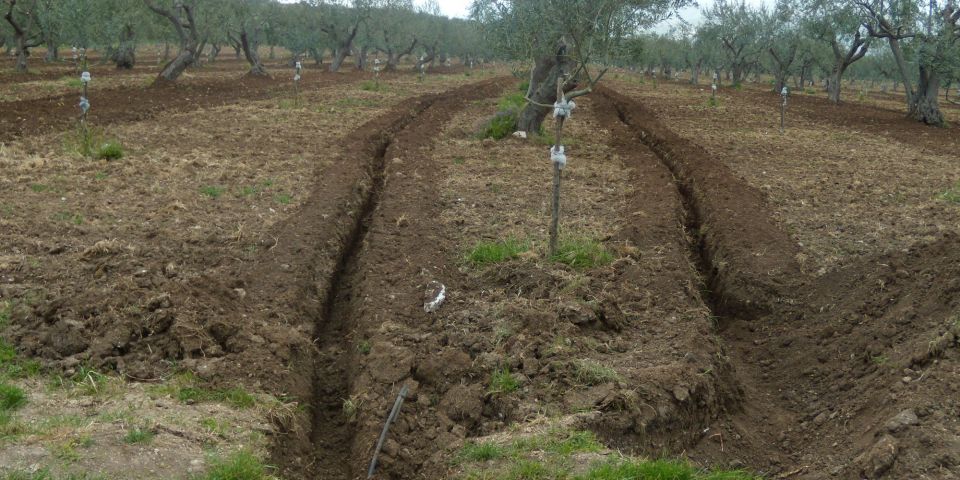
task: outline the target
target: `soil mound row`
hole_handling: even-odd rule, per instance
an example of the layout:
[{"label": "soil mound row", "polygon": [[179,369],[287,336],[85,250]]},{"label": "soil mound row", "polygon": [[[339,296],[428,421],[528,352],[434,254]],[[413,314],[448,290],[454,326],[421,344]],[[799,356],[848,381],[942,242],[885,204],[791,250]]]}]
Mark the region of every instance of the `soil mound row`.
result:
[{"label": "soil mound row", "polygon": [[667,128],[643,105],[610,89],[604,88],[597,93],[613,102],[622,120],[634,129],[643,143],[656,153],[672,173],[687,205],[689,226],[699,243],[709,289],[715,302],[714,307],[717,314],[751,315],[768,310],[775,304],[791,301],[789,292],[802,275],[797,261],[798,247],[770,216],[762,193],[736,177],[728,167],[712,160],[703,148],[679,136]]},{"label": "soil mound row", "polygon": [[837,478],[953,478],[960,468],[960,429],[950,417],[960,410],[956,394],[960,387],[956,374],[960,365],[960,256],[960,239],[952,233],[901,252],[870,256],[815,280],[801,278],[793,258],[796,248],[765,212],[762,196],[735,178],[724,165],[713,163],[699,147],[672,134],[635,101],[605,89],[601,94],[614,102],[621,116],[672,170],[688,209],[690,227],[698,231],[703,262],[699,268],[711,286],[717,313],[725,316],[720,329],[736,375],[729,388],[742,392],[742,401],[708,426],[711,432],[688,450],[688,456],[708,464],[742,466],[767,474],[808,479]]}]

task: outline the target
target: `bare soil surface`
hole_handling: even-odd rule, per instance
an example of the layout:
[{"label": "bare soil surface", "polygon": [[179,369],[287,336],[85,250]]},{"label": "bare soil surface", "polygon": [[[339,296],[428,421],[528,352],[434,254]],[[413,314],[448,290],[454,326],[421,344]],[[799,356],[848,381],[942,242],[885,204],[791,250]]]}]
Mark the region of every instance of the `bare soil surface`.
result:
[{"label": "bare soil surface", "polygon": [[[754,295],[754,301],[765,302],[770,310],[723,312],[720,330],[744,393],[742,410],[715,422],[710,428],[718,437],[707,437],[688,452],[693,458],[748,466],[784,477],[811,478],[955,478],[958,470],[956,451],[959,427],[953,418],[958,408],[950,393],[956,390],[958,309],[956,257],[957,235],[951,232],[899,252],[875,254],[855,259],[836,271],[817,278],[803,275],[766,296]],[[765,238],[764,211],[756,211],[759,229],[739,232],[739,238],[715,233],[738,225],[721,217],[700,216],[700,243],[712,282],[730,283],[732,279],[717,275],[717,260],[709,252],[726,250],[731,243],[768,245],[775,249],[779,243]],[[661,142],[671,143],[669,134],[657,133],[662,126],[633,101],[621,100],[626,109],[636,111],[633,124],[667,163],[697,163],[696,155],[665,156],[657,146]],[[695,168],[675,170],[679,184],[692,184],[691,197],[715,203],[724,197],[704,195],[718,186]],[[754,276],[763,273],[745,261],[731,276],[755,284]],[[792,273],[795,258],[785,254],[775,256],[783,271]],[[717,161],[716,170],[725,166]]]},{"label": "bare soil surface", "polygon": [[[142,458],[117,435],[141,424],[128,417],[102,418],[93,410],[142,404],[158,446],[185,451],[150,473],[130,466],[131,476],[181,476],[205,467],[195,461],[211,418],[240,424],[234,435],[217,436],[224,450],[246,440],[243,432],[261,432],[252,441],[285,478],[364,478],[386,417],[403,386],[409,391],[380,454],[376,478],[501,478],[503,464],[462,462],[463,449],[481,440],[544,431],[544,424],[593,433],[606,447],[543,471],[565,479],[621,452],[645,456],[680,456],[699,465],[753,470],[769,478],[957,478],[960,474],[960,362],[960,212],[943,194],[960,176],[950,154],[952,131],[906,126],[875,107],[856,107],[840,122],[815,99],[798,100],[786,134],[778,134],[763,92],[725,92],[716,108],[694,87],[621,78],[582,100],[565,127],[561,243],[582,254],[551,257],[546,250],[550,200],[549,138],[482,140],[476,134],[518,82],[486,71],[457,74],[385,76],[314,74],[297,103],[279,78],[230,87],[195,79],[170,94],[175,101],[95,119],[127,149],[123,160],[80,159],[70,148],[70,120],[25,120],[0,151],[0,312],[9,323],[2,337],[49,374],[80,380],[44,396],[38,379],[17,380],[32,396],[16,425],[39,424],[44,406],[79,398],[64,409],[94,425],[87,431],[73,424],[60,444],[56,426],[0,437],[0,457],[58,463],[65,471],[94,470],[100,457],[73,458],[90,445]],[[253,412],[212,402],[193,402],[185,386],[217,392],[252,391]],[[520,245],[512,255],[486,263],[474,255],[479,246]],[[107,383],[85,383],[89,369],[112,372],[120,392],[103,396]],[[62,113],[73,107],[48,99],[25,100],[22,106]],[[122,86],[112,91],[121,106],[121,97],[149,90]],[[440,308],[426,308],[441,290]]]}]

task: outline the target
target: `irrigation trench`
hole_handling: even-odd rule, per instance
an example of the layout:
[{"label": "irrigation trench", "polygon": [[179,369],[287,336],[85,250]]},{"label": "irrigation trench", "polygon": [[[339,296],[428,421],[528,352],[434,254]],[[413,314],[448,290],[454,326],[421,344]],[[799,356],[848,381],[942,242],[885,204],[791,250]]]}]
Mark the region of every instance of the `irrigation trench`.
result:
[{"label": "irrigation trench", "polygon": [[[422,312],[423,289],[431,280],[457,278],[454,247],[436,224],[440,208],[437,169],[427,154],[437,131],[470,101],[497,96],[512,82],[502,77],[407,101],[344,138],[334,167],[325,171],[302,211],[279,227],[285,240],[274,249],[257,286],[260,295],[273,296],[299,312],[306,323],[298,327],[311,329],[315,348],[302,350],[290,363],[290,378],[284,380],[291,395],[308,400],[312,414],[288,424],[274,451],[274,461],[289,478],[353,479],[363,477],[381,427],[401,385],[407,385],[412,393],[390,435],[378,478],[419,478],[437,474],[450,427],[438,421],[433,397],[442,391],[422,379],[414,380],[415,360],[435,354],[417,331],[429,321]],[[637,102],[609,89],[601,89],[589,100],[597,104],[599,121],[613,132],[613,141],[644,197],[631,200],[653,214],[633,220],[624,228],[635,243],[677,244],[677,255],[688,258],[691,271],[669,272],[674,278],[703,279],[702,302],[720,319],[719,334],[734,322],[756,318],[774,310],[790,309],[801,273],[794,259],[798,248],[767,214],[762,193],[744,184],[728,168],[712,161],[703,149],[671,133]],[[740,446],[751,467],[779,471],[797,461],[767,443],[771,436],[788,429],[798,419],[767,399],[773,391],[738,354],[721,361],[721,371],[690,391],[696,398],[681,408],[658,409],[635,430],[615,432],[615,423],[587,425],[616,446],[657,454],[647,439],[661,438],[660,446],[676,453],[693,447],[705,451],[703,431],[725,418],[747,430],[756,429],[759,438],[727,443]],[[726,336],[736,350],[751,348],[750,336]],[[289,284],[300,287],[290,294]],[[388,293],[389,302],[378,301]]]},{"label": "irrigation trench", "polygon": [[[510,80],[496,79],[410,100],[366,124],[343,140],[335,170],[325,172],[301,213],[278,228],[287,240],[271,253],[273,260],[260,275],[260,295],[284,297],[284,286],[294,283],[303,289],[285,298],[313,322],[315,349],[294,360],[291,370],[314,372],[309,378],[294,375],[289,392],[310,399],[311,418],[289,428],[274,449],[274,459],[284,474],[293,478],[351,479],[360,477],[372,455],[373,441],[401,382],[409,381],[411,350],[402,345],[376,343],[374,350],[384,357],[360,357],[357,347],[365,332],[383,328],[386,323],[415,319],[423,284],[455,268],[443,258],[453,258],[430,225],[437,211],[408,211],[410,205],[435,205],[438,195],[432,167],[421,151],[428,149],[435,132],[470,101],[499,95]],[[637,201],[653,208],[654,220],[635,226],[636,236],[676,239],[678,215],[692,232],[703,231],[705,219],[720,221],[710,205],[696,198],[687,165],[671,159],[687,153],[670,150],[674,145],[633,124],[640,108],[632,101],[604,88],[593,99],[604,109],[616,112],[616,118],[601,119],[614,128],[616,147],[625,155],[639,182],[637,189],[653,194]],[[713,310],[746,314],[763,307],[752,300],[755,288],[769,292],[779,288],[768,280],[752,281],[713,267],[722,254],[731,271],[755,272],[771,265],[756,266],[756,259],[747,253],[755,244],[719,252],[709,235],[698,235],[687,254],[692,257],[709,286],[705,300]],[[736,389],[720,385],[703,412],[678,411],[676,419],[659,419],[646,435],[665,437],[673,448],[682,448],[697,440],[699,431],[728,403],[738,403]],[[433,454],[437,447],[430,440],[413,435],[416,426],[403,423],[392,435],[402,435],[405,448],[389,447],[385,478],[406,478],[417,474],[423,459],[410,458]],[[365,306],[365,290],[394,287],[404,277],[422,280],[407,291],[397,291],[393,312]],[[742,228],[756,229],[756,217],[761,216],[759,196],[747,198],[757,203],[744,205],[743,194],[738,192],[735,208],[749,216],[741,221]],[[409,252],[400,264],[390,262],[399,252]],[[764,232],[777,235],[773,224],[760,227]],[[273,276],[278,264],[292,271]],[[741,183],[725,184],[723,188],[743,188]],[[721,192],[720,197],[730,200],[732,192]],[[657,179],[666,177],[674,180],[665,184]],[[339,211],[329,212],[329,205],[336,205]],[[683,206],[683,212],[676,212],[677,202]],[[721,228],[714,235],[730,234]],[[730,204],[718,208],[729,212]],[[679,424],[685,431],[671,430]]]}]

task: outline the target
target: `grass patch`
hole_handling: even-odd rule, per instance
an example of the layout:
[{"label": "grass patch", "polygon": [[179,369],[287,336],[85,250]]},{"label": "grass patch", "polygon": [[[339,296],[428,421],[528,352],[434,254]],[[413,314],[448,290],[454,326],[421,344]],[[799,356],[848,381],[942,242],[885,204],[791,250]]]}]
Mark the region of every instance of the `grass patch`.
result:
[{"label": "grass patch", "polygon": [[510,110],[501,111],[497,113],[488,121],[479,134],[480,138],[490,138],[498,140],[505,138],[516,131],[519,111],[515,109],[508,109]]},{"label": "grass patch", "polygon": [[265,466],[260,459],[247,450],[242,450],[233,453],[226,457],[216,457],[211,460],[211,466],[204,475],[190,477],[192,480],[266,480],[275,478],[267,472],[270,467]]},{"label": "grass patch", "polygon": [[149,443],[153,440],[154,434],[151,430],[137,427],[129,430],[122,440],[128,444],[145,444]]},{"label": "grass patch", "polygon": [[625,458],[605,462],[592,466],[585,474],[575,477],[576,480],[617,480],[626,479],[649,480],[759,480],[761,478],[742,471],[720,471],[704,472],[699,470],[687,463],[675,460],[655,460],[651,461]]},{"label": "grass patch", "polygon": [[288,194],[278,194],[276,195],[275,196],[275,200],[279,203],[283,205],[289,205],[292,201],[292,196]]},{"label": "grass patch", "polygon": [[529,250],[530,246],[528,242],[524,242],[514,239],[507,239],[493,242],[485,241],[480,241],[472,248],[467,257],[469,262],[476,266],[498,263],[518,257],[520,254]]},{"label": "grass patch", "polygon": [[481,462],[503,458],[507,456],[509,452],[507,448],[493,442],[482,442],[478,443],[470,442],[463,447],[458,456],[459,461]]},{"label": "grass patch", "polygon": [[455,462],[465,468],[459,478],[471,479],[510,480],[544,479],[557,480],[761,480],[761,478],[744,471],[705,471],[680,460],[648,460],[609,454],[607,458],[591,465],[585,470],[575,469],[583,473],[576,474],[572,473],[578,461],[573,458],[575,454],[604,452],[607,448],[600,443],[592,432],[557,428],[552,428],[544,433],[521,438],[508,443],[486,442],[468,442],[456,455]]},{"label": "grass patch", "polygon": [[210,433],[222,438],[225,438],[230,426],[225,422],[213,417],[209,417],[200,420],[199,424],[203,427]]},{"label": "grass patch", "polygon": [[27,401],[27,397],[23,390],[16,386],[5,384],[0,384],[0,414],[11,412],[26,405]]},{"label": "grass patch", "polygon": [[214,402],[223,403],[239,409],[245,409],[253,407],[258,403],[255,396],[240,387],[235,387],[227,389],[212,389],[202,386],[200,381],[192,372],[182,372],[173,376],[164,384],[151,387],[147,391],[153,396],[169,396],[175,398],[181,402],[189,404],[195,403]]},{"label": "grass patch", "polygon": [[31,184],[30,186],[31,190],[37,193],[41,193],[50,189],[50,187],[46,185],[42,184]]},{"label": "grass patch", "polygon": [[[41,368],[40,363],[35,360],[22,360],[17,358],[16,349],[0,337],[0,380],[7,378],[19,379],[20,378],[31,378],[39,375]],[[3,328],[6,320],[2,316],[4,312],[0,307],[0,328]]]},{"label": "grass patch", "polygon": [[568,239],[560,242],[555,254],[550,257],[552,261],[565,264],[577,269],[583,269],[596,267],[608,264],[612,261],[613,257],[600,242],[588,239]]},{"label": "grass patch", "polygon": [[622,381],[622,377],[613,368],[605,366],[595,361],[587,359],[579,359],[572,362],[575,378],[579,382],[588,385],[597,385],[610,382]]},{"label": "grass patch", "polygon": [[84,218],[82,214],[77,214],[65,211],[59,212],[52,217],[56,221],[64,222],[68,222],[78,226],[84,224]]},{"label": "grass patch", "polygon": [[940,196],[940,198],[950,203],[960,205],[960,182],[957,182],[954,186],[943,192]]},{"label": "grass patch", "polygon": [[123,158],[124,152],[122,145],[117,140],[108,140],[100,145],[96,154],[96,158],[107,160],[117,160]]},{"label": "grass patch", "polygon": [[102,130],[94,127],[88,127],[78,126],[74,132],[66,137],[64,141],[65,150],[79,154],[83,157],[112,160],[122,158],[124,154],[121,143],[115,139],[108,139]]},{"label": "grass patch", "polygon": [[511,93],[502,98],[498,103],[498,108],[501,110],[517,109],[518,110],[522,109],[526,104],[525,93]]},{"label": "grass patch", "polygon": [[508,367],[503,367],[505,368],[495,370],[491,376],[489,393],[509,393],[518,390],[520,385],[518,380],[510,371]]},{"label": "grass patch", "polygon": [[360,83],[360,89],[364,91],[379,92],[385,90],[385,88],[379,81],[367,80]]},{"label": "grass patch", "polygon": [[225,188],[218,186],[214,186],[202,186],[200,189],[200,193],[211,198],[216,199],[220,197],[225,191]]}]

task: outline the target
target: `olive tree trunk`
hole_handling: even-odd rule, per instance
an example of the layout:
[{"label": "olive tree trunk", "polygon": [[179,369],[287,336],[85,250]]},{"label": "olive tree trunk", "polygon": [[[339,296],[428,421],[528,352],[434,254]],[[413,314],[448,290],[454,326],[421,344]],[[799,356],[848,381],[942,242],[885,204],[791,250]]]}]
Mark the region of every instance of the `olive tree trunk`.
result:
[{"label": "olive tree trunk", "polygon": [[527,98],[536,103],[528,102],[518,115],[517,129],[531,135],[539,133],[545,118],[552,110],[552,108],[539,105],[552,105],[557,99],[557,86],[561,72],[569,72],[573,70],[573,62],[564,56],[545,56],[537,58],[533,69],[531,73]]},{"label": "olive tree trunk", "polygon": [[247,75],[265,77],[270,76],[262,64],[258,52],[258,47],[257,34],[256,30],[251,34],[248,33],[245,27],[242,27],[240,34],[240,39],[245,57],[250,65],[250,69]]},{"label": "olive tree trunk", "polygon": [[149,9],[171,22],[177,33],[180,43],[180,51],[174,59],[167,63],[163,68],[154,83],[173,82],[181,75],[186,68],[193,64],[196,59],[197,48],[199,44],[199,38],[193,15],[192,7],[188,4],[178,3],[176,12],[155,6],[151,0],[143,0]]},{"label": "olive tree trunk", "polygon": [[119,46],[113,57],[117,69],[132,69],[135,65],[136,58],[135,53],[135,35],[132,25],[127,25],[122,29]]}]

